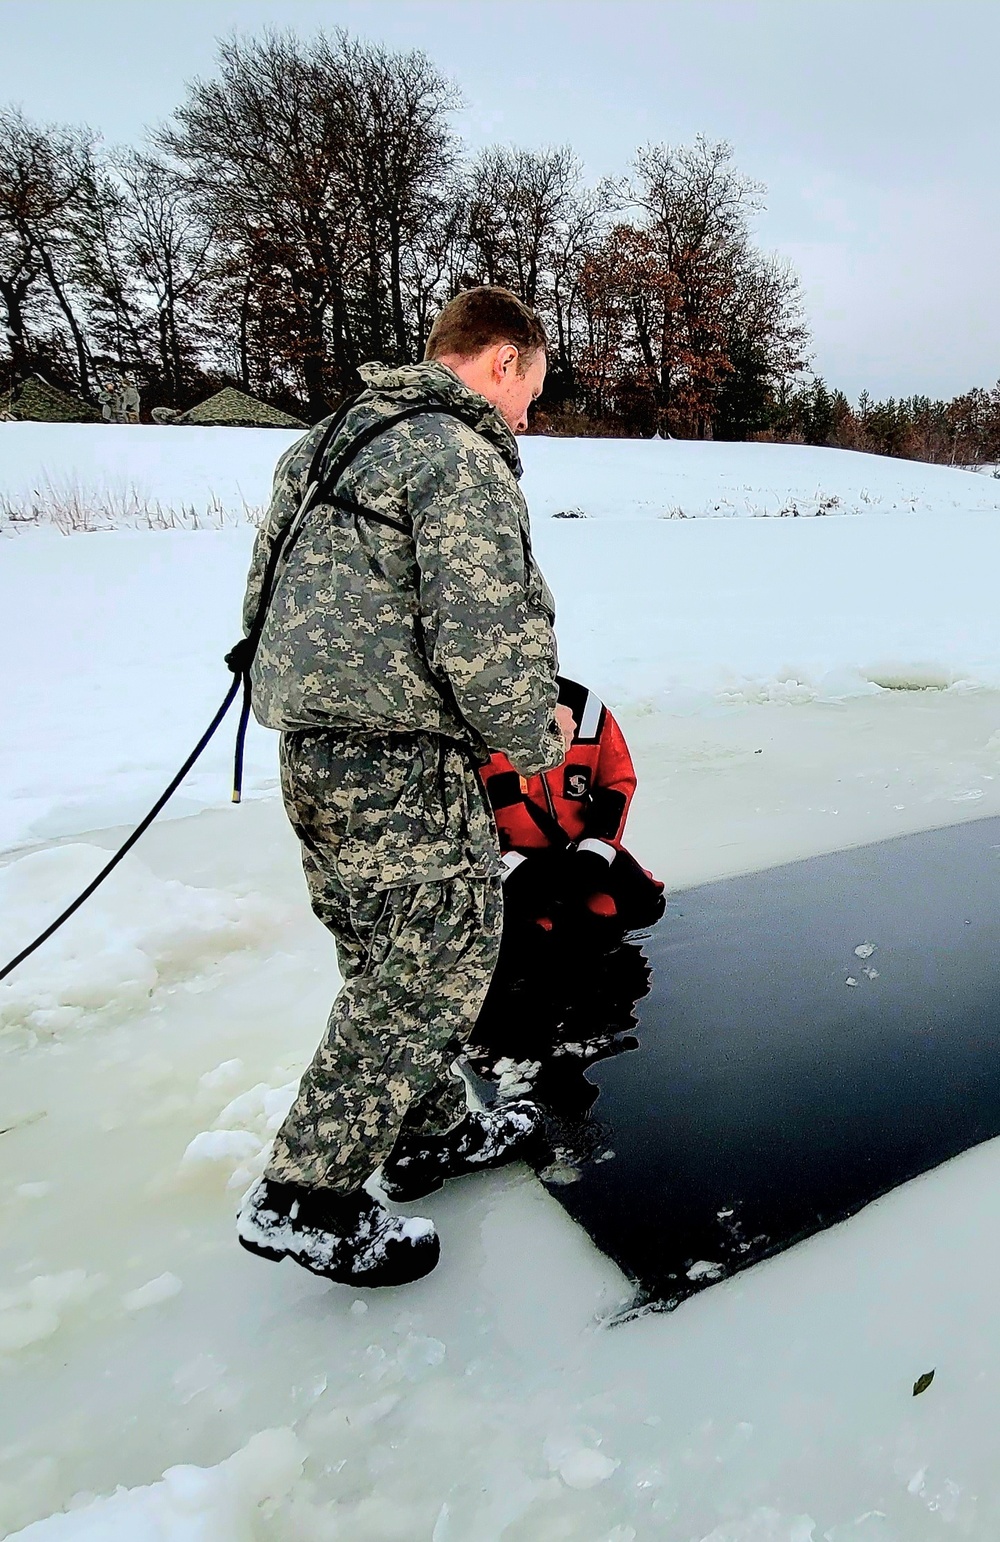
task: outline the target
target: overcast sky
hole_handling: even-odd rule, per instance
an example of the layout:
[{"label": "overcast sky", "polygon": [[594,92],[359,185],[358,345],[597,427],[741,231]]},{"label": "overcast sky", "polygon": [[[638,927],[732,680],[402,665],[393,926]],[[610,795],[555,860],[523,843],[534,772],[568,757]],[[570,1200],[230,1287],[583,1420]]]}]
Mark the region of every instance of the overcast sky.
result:
[{"label": "overcast sky", "polygon": [[527,145],[571,144],[593,177],[623,171],[639,143],[688,141],[698,133],[732,141],[740,169],[768,185],[768,208],[757,224],[761,244],[790,258],[804,281],[816,371],[849,392],[950,394],[1000,378],[1000,0],[493,0],[78,0],[0,0],[0,101],[18,103],[37,120],[86,122],[112,143],[136,143],[147,125],[168,117],[190,78],[211,73],[217,36],[288,26],[302,34],[341,27],[394,48],[420,47],[458,84],[467,103],[456,124],[471,147],[497,140]]}]

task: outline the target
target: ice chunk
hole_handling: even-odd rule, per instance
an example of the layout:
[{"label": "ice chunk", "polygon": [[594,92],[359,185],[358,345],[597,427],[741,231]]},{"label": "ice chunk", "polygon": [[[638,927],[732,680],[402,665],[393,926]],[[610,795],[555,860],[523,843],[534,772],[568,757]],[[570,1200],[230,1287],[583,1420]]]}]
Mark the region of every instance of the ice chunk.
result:
[{"label": "ice chunk", "polygon": [[[151,994],[162,984],[197,975],[227,953],[259,943],[269,934],[274,918],[262,901],[158,878],[133,854],[48,943],[41,954],[27,961],[0,989],[0,1030],[19,1030],[35,1037],[53,1037],[73,1032],[91,1020],[119,1021],[147,1005]],[[13,954],[94,877],[107,860],[106,850],[80,843],[33,852],[0,869],[0,957]]]},{"label": "ice chunk", "polygon": [[544,1182],[558,1186],[566,1186],[580,1181],[582,1175],[580,1169],[571,1163],[563,1160],[556,1160],[540,1171],[539,1176]]},{"label": "ice chunk", "polygon": [[136,1312],[161,1303],[179,1294],[183,1287],[180,1279],[172,1272],[166,1272],[149,1281],[144,1285],[124,1294],[121,1301],[128,1312]]},{"label": "ice chunk", "polygon": [[699,1260],[691,1265],[686,1272],[688,1279],[694,1281],[706,1280],[713,1281],[720,1279],[724,1272],[723,1266],[719,1263],[706,1260]]},{"label": "ice chunk", "polygon": [[11,1537],[8,1542],[209,1542],[253,1542],[261,1536],[260,1515],[288,1496],[302,1471],[306,1451],[290,1428],[261,1431],[231,1457],[214,1467],[179,1466],[168,1469],[158,1483],[133,1489],[120,1488],[112,1495],[31,1524]]},{"label": "ice chunk", "polygon": [[238,1081],[244,1070],[244,1064],[241,1059],[233,1058],[222,1062],[210,1071],[204,1073],[199,1079],[199,1087],[209,1091],[214,1091]]},{"label": "ice chunk", "polygon": [[446,1345],[438,1339],[422,1335],[409,1335],[398,1353],[397,1362],[401,1371],[407,1379],[414,1380],[423,1375],[428,1368],[436,1367],[444,1361],[446,1354]]},{"label": "ice chunk", "polygon": [[100,1278],[89,1276],[84,1269],[72,1269],[56,1275],[38,1275],[22,1288],[0,1293],[0,1353],[11,1353],[49,1337],[58,1331],[65,1310],[86,1301],[100,1285]]},{"label": "ice chunk", "polygon": [[582,1490],[594,1487],[606,1481],[620,1465],[619,1461],[605,1455],[584,1440],[581,1433],[570,1432],[550,1435],[543,1444],[543,1455],[551,1470],[557,1473],[568,1487]]},{"label": "ice chunk", "polygon": [[12,1305],[5,1309],[0,1308],[0,1354],[13,1352],[49,1337],[57,1331],[60,1321],[58,1314],[50,1308],[26,1301],[17,1305]]},{"label": "ice chunk", "polygon": [[501,1059],[496,1064],[495,1070],[499,1073],[498,1094],[503,1098],[517,1097],[529,1092],[540,1069],[540,1062],[534,1061],[516,1062],[510,1059]]},{"label": "ice chunk", "polygon": [[259,1137],[249,1131],[241,1129],[229,1130],[202,1131],[190,1141],[181,1158],[182,1169],[211,1163],[244,1162],[259,1152],[263,1144]]}]

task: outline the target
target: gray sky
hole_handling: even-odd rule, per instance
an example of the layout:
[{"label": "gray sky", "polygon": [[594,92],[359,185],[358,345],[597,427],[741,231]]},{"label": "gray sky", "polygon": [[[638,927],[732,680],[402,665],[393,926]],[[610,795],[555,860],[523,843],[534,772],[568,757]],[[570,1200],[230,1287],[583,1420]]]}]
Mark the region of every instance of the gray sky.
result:
[{"label": "gray sky", "polygon": [[461,88],[467,105],[456,123],[466,142],[570,143],[593,176],[624,171],[636,145],[651,141],[682,142],[700,133],[733,142],[740,168],[769,187],[768,208],[757,225],[761,243],[791,259],[804,281],[816,370],[849,392],[949,394],[1000,378],[1000,0],[485,0],[0,0],[0,101],[17,101],[35,119],[86,122],[114,143],[137,142],[147,124],[167,118],[191,76],[211,73],[216,37],[231,31],[346,29],[396,48],[422,47]]}]

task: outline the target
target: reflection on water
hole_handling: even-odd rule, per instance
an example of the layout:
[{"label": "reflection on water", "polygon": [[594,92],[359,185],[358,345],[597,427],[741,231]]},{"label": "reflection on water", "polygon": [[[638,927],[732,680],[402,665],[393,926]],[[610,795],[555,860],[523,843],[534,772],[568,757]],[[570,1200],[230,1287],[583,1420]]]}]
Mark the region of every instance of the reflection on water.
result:
[{"label": "reflection on water", "polygon": [[479,1079],[479,1091],[489,1097],[531,1096],[545,1109],[548,1152],[538,1175],[552,1189],[578,1182],[587,1167],[613,1158],[609,1129],[592,1112],[600,1089],[585,1073],[597,1063],[638,1048],[635,1003],[649,991],[650,972],[642,947],[602,921],[543,933],[536,927],[507,927],[497,970],[477,1025],[475,1044],[467,1056],[467,1065]]},{"label": "reflection on water", "polygon": [[599,1246],[639,1283],[646,1301],[665,1307],[848,1217],[880,1195],[1000,1131],[1000,819],[905,837],[700,887],[675,897],[663,921],[641,940],[613,941],[593,935],[506,940],[502,963],[479,1024],[473,1066],[502,1095],[531,1090],[548,1111],[553,1154],[539,1176]]}]

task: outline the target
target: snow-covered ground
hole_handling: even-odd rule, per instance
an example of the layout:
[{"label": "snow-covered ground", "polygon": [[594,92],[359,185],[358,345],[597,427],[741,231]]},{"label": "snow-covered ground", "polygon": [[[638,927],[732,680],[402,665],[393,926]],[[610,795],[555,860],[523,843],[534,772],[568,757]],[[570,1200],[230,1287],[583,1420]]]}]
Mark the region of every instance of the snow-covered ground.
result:
[{"label": "snow-covered ground", "polygon": [[[564,515],[593,518],[797,517],[929,512],[935,515],[1000,511],[1000,489],[969,471],[815,447],[668,441],[550,439],[530,437],[521,441],[527,495],[536,518]],[[133,515],[140,523],[159,522],[216,524],[255,515],[267,503],[275,460],[298,433],[255,429],[130,427],[25,423],[4,425],[0,448],[0,528],[6,507],[47,522],[58,507],[90,516],[95,527]]]},{"label": "snow-covered ground", "polygon": [[[1000,1535],[995,1416],[1000,1357],[994,1298],[1000,1255],[1000,1152],[989,1144],[888,1197],[849,1223],[660,1316],[609,1327],[629,1288],[523,1169],[455,1185],[427,1204],[444,1237],[442,1266],[429,1279],[396,1294],[352,1293],[245,1256],[232,1241],[232,1211],[315,1043],[337,980],[332,945],[307,910],[293,842],[274,796],[274,744],[258,733],[251,747],[251,802],[228,806],[226,733],[164,819],[75,922],[0,990],[0,1255],[0,1534],[107,1542],[905,1542]],[[559,600],[563,667],[603,689],[625,723],[641,775],[630,841],[673,887],[818,851],[1000,810],[1000,650],[993,579],[1000,556],[1000,486],[966,472],[774,446],[526,442],[537,549]],[[0,538],[0,637],[5,735],[0,750],[0,952],[5,958],[80,886],[172,771],[222,696],[252,529],[62,535],[40,528]],[[286,435],[234,430],[113,430],[0,426],[0,496],[28,488],[134,486],[163,509],[258,506]],[[678,520],[662,513],[761,513],[838,498],[824,519]],[[914,1400],[912,1383],[934,1367],[934,1384]],[[577,507],[590,519],[550,519]]]},{"label": "snow-covered ground", "polygon": [[[1000,568],[1000,484],[968,472],[827,450],[761,445],[527,439],[523,444],[538,553],[558,598],[562,667],[597,687],[620,708],[701,715],[752,702],[839,703],[888,690],[1000,688],[1000,632],[995,623],[995,574]],[[5,424],[0,439],[0,491],[72,485],[82,505],[98,508],[102,488],[132,486],[138,498],[162,510],[217,506],[239,521],[228,528],[127,530],[73,536],[20,526],[1,543],[4,658],[24,656],[30,667],[6,671],[0,700],[6,721],[17,727],[0,743],[0,848],[136,818],[196,738],[227,687],[222,656],[239,632],[239,603],[254,529],[238,511],[264,503],[274,460],[293,436],[267,430],[65,427]],[[674,506],[701,513],[725,494],[732,510],[771,511],[776,504],[838,501],[838,514],[806,519],[664,519],[658,515]],[[229,741],[223,733],[171,807],[175,816],[218,802]],[[250,742],[248,792],[271,792],[276,778],[273,739],[254,733]],[[579,505],[593,517],[561,520],[557,513]],[[860,507],[879,517],[844,515]]]}]

